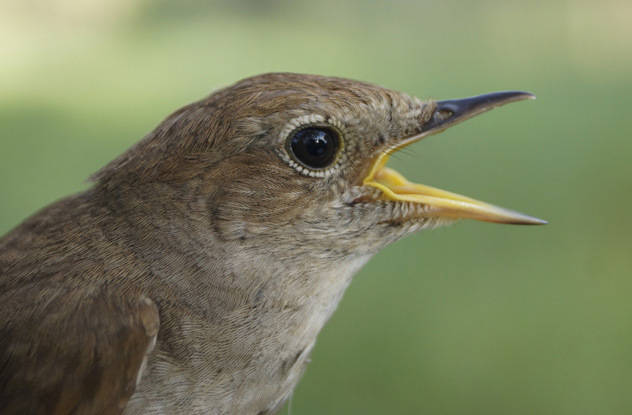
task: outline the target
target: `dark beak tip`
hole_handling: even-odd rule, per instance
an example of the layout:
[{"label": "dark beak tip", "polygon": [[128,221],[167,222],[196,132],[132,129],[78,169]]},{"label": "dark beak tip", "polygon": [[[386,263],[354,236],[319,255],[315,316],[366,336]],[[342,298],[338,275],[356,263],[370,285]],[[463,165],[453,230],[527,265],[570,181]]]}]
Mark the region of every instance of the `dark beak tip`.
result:
[{"label": "dark beak tip", "polygon": [[510,94],[515,94],[515,101],[524,100],[533,100],[537,99],[536,95],[530,92],[526,91],[507,91],[509,95]]},{"label": "dark beak tip", "polygon": [[513,90],[514,91],[502,91],[491,93],[460,99],[456,99],[436,101],[436,106],[434,114],[430,121],[425,124],[423,131],[430,133],[435,133],[472,117],[509,103],[525,100],[532,100],[536,99],[536,95],[530,92]]}]

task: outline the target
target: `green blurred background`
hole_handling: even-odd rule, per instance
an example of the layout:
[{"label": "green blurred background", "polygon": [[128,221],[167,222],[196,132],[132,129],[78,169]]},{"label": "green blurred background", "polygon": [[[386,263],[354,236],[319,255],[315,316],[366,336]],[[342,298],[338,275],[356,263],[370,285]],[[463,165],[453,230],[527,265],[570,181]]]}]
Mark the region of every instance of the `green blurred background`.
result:
[{"label": "green blurred background", "polygon": [[88,0],[0,0],[0,233],[5,233],[42,206],[87,186],[84,179],[143,136],[174,109],[246,76],[269,71],[308,72],[366,80],[425,98],[452,98],[505,89],[524,89],[536,93],[539,100],[507,106],[417,144],[390,163],[411,179],[462,193],[548,219],[546,227],[516,227],[470,222],[412,236],[385,249],[360,272],[316,345],[310,367],[291,400],[291,414],[632,414],[632,227],[629,216],[632,199],[632,4],[629,0],[581,1],[327,1],[304,2],[273,0],[192,1]]}]

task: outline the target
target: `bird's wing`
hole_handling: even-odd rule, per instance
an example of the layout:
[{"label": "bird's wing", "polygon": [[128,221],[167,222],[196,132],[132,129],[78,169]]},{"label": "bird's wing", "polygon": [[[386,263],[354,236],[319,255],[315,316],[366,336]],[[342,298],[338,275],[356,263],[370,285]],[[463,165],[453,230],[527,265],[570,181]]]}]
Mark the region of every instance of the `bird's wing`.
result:
[{"label": "bird's wing", "polygon": [[0,294],[0,414],[120,414],[133,393],[142,373],[148,355],[154,347],[159,326],[158,308],[150,299],[140,294],[116,293],[107,288],[73,289],[26,284]]}]

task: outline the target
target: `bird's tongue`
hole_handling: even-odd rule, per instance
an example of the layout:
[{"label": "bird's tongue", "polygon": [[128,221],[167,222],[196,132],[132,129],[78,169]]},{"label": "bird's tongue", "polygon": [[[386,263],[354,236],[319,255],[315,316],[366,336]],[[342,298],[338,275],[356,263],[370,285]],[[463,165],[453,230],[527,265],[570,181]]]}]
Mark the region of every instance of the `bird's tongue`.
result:
[{"label": "bird's tongue", "polygon": [[364,181],[364,186],[371,186],[381,190],[381,199],[387,200],[422,204],[431,207],[425,215],[458,219],[465,218],[491,222],[511,224],[542,224],[547,222],[537,218],[489,204],[457,194],[428,186],[411,182],[395,170],[385,167],[388,156],[384,155],[375,163],[374,168]]}]

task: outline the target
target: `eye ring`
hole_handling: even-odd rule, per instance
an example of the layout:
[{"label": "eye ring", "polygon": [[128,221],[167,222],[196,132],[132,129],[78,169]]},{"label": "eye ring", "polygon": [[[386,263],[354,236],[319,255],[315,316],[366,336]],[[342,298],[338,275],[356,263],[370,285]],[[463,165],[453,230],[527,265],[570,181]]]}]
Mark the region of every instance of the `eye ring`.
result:
[{"label": "eye ring", "polygon": [[310,125],[305,125],[292,131],[287,137],[286,142],[286,150],[292,157],[297,162],[304,167],[313,171],[321,171],[326,170],[335,165],[343,146],[342,136],[338,129],[329,125],[315,124]]}]

